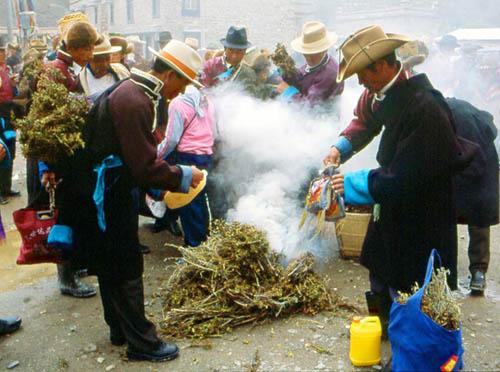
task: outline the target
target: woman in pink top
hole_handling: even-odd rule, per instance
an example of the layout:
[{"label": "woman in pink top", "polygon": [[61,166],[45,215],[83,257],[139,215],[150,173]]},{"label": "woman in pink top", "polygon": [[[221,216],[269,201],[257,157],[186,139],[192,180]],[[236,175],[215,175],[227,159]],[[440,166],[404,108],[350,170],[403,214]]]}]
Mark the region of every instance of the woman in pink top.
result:
[{"label": "woman in pink top", "polygon": [[[165,138],[158,147],[158,155],[172,163],[186,165],[194,165],[201,169],[211,170],[216,129],[216,123],[214,106],[202,92],[193,86],[188,86],[185,93],[172,100],[169,106],[169,119]],[[207,236],[210,215],[208,207],[206,191],[204,190],[188,205],[178,210],[184,234],[185,245],[195,247],[205,240]]]}]

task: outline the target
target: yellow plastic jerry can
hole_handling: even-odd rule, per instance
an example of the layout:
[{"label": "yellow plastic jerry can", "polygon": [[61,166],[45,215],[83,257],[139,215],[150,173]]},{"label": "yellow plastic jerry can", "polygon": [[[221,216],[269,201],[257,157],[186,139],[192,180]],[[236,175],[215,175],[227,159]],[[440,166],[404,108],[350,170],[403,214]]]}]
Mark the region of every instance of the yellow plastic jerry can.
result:
[{"label": "yellow plastic jerry can", "polygon": [[355,316],[352,321],[350,329],[350,352],[349,356],[351,361],[354,366],[372,366],[380,363],[381,357],[381,339],[382,331],[380,321],[380,319],[376,316],[361,317]]}]

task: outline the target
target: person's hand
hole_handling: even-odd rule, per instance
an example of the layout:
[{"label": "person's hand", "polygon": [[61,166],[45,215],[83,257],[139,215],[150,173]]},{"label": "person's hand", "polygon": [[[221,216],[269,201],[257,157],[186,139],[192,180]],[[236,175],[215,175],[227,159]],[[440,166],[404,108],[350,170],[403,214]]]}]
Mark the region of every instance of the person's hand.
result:
[{"label": "person's hand", "polygon": [[56,188],[58,182],[56,181],[56,177],[54,172],[49,171],[43,173],[42,176],[41,182],[44,188],[47,188],[49,185],[53,187],[54,188]]},{"label": "person's hand", "polygon": [[331,177],[332,181],[331,185],[332,185],[333,190],[338,194],[344,195],[344,175],[340,173],[337,174],[336,174]]},{"label": "person's hand", "polygon": [[16,87],[18,84],[19,79],[19,75],[17,74],[13,74],[10,78],[10,82],[12,86],[12,87]]},{"label": "person's hand", "polygon": [[0,162],[3,161],[7,154],[7,152],[4,146],[2,145],[0,145]]},{"label": "person's hand", "polygon": [[196,188],[201,181],[202,181],[204,177],[204,173],[201,170],[194,166],[191,166],[192,172],[192,178],[191,187]]},{"label": "person's hand", "polygon": [[338,167],[340,164],[341,155],[339,150],[334,146],[330,148],[330,150],[328,155],[324,158],[323,162],[325,166],[332,164]]},{"label": "person's hand", "polygon": [[276,88],[277,92],[281,94],[284,91],[289,87],[289,84],[284,81],[281,81]]}]

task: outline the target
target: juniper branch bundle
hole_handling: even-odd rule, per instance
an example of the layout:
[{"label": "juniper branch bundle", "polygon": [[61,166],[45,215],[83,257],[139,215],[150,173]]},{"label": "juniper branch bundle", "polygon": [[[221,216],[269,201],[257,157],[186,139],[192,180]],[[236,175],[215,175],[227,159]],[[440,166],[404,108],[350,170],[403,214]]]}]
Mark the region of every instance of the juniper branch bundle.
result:
[{"label": "juniper branch bundle", "polygon": [[282,43],[277,43],[275,51],[271,56],[271,58],[276,66],[280,68],[283,76],[293,76],[297,74],[297,70],[294,61],[288,53],[285,47]]},{"label": "juniper branch bundle", "polygon": [[28,115],[16,123],[20,131],[20,140],[24,156],[52,163],[62,156],[70,156],[77,150],[83,147],[84,143],[81,137],[81,133],[89,107],[85,98],[70,93],[64,85],[59,82],[65,79],[58,70],[48,65],[41,73]]},{"label": "juniper branch bundle", "polygon": [[[431,280],[429,284],[426,288],[422,297],[421,310],[429,316],[434,322],[448,330],[458,330],[460,326],[460,319],[461,315],[459,306],[453,297],[447,283],[447,275],[450,271],[443,268],[438,268],[433,272]],[[406,304],[409,298],[419,290],[419,286],[416,282],[411,293],[400,293],[397,301],[401,304]]]},{"label": "juniper branch bundle", "polygon": [[265,233],[252,226],[234,222],[229,224],[215,220],[209,239],[197,248],[176,247],[183,253],[183,262],[178,265],[170,278],[164,296],[164,318],[160,325],[164,333],[177,337],[204,337],[222,334],[237,326],[270,318],[276,318],[296,313],[315,314],[323,310],[334,310],[340,308],[349,308],[340,299],[332,295],[321,278],[313,272],[314,257],[309,253],[293,261],[285,268],[280,264],[278,255],[271,252]]}]

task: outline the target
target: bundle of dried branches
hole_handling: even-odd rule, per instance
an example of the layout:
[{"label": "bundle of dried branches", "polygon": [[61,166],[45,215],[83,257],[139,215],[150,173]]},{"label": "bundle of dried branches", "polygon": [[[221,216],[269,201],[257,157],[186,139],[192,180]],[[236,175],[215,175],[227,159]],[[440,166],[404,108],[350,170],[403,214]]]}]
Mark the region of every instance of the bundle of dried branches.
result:
[{"label": "bundle of dried branches", "polygon": [[[460,320],[461,314],[459,306],[453,297],[447,282],[447,275],[449,271],[443,268],[438,268],[433,272],[431,280],[426,288],[422,297],[421,310],[425,313],[437,324],[449,330],[458,330],[460,326]],[[418,283],[415,283],[411,293],[401,293],[397,300],[401,304],[406,304],[409,298],[420,289]]]},{"label": "bundle of dried branches", "polygon": [[164,300],[164,312],[161,327],[164,333],[177,337],[204,337],[218,335],[230,331],[233,327],[266,319],[285,316],[296,313],[315,314],[323,310],[333,310],[349,307],[330,293],[324,281],[313,271],[314,257],[309,253],[293,261],[285,268],[280,262],[280,256],[270,250],[268,241],[264,233],[252,226],[234,222],[229,224],[221,221],[215,221],[209,239],[198,248],[189,248],[177,247],[183,254],[182,262],[178,263],[162,296]]},{"label": "bundle of dried branches", "polygon": [[282,43],[277,43],[275,51],[271,56],[271,58],[276,66],[279,67],[283,76],[294,76],[298,73],[294,61],[288,53],[285,47]]},{"label": "bundle of dried branches", "polygon": [[[70,93],[61,82],[65,79],[55,67],[47,66],[38,72],[40,73],[36,91],[33,96],[32,103],[28,115],[15,123],[20,131],[20,141],[22,145],[23,154],[28,157],[52,163],[61,157],[70,156],[78,149],[83,148],[84,144],[81,133],[89,107],[85,98]],[[29,71],[29,75],[37,74],[36,70]]]}]

